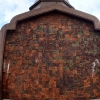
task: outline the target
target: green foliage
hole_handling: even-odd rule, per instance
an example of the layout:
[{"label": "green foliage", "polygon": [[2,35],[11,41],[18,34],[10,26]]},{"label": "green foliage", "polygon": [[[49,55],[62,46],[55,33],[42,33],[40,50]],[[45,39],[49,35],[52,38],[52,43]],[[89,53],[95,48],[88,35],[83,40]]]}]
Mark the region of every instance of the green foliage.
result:
[{"label": "green foliage", "polygon": [[69,71],[69,67],[68,66],[64,66],[63,69],[67,71],[68,69]]}]

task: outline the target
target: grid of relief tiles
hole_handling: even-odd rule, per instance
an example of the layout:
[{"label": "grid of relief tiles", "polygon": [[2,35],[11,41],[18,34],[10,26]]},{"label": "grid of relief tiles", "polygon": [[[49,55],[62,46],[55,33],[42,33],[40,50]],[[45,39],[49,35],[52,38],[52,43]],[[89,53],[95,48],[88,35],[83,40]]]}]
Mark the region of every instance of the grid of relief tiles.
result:
[{"label": "grid of relief tiles", "polygon": [[57,13],[49,13],[51,14],[41,15],[40,17],[29,19],[31,20],[26,20],[18,23],[15,31],[8,31],[6,38],[5,48],[4,55],[4,71],[3,78],[4,76],[3,85],[3,97],[18,100],[88,100],[91,98],[100,98],[100,32],[94,30],[94,26],[93,26],[92,22],[90,22],[79,19],[74,18],[70,16]]}]

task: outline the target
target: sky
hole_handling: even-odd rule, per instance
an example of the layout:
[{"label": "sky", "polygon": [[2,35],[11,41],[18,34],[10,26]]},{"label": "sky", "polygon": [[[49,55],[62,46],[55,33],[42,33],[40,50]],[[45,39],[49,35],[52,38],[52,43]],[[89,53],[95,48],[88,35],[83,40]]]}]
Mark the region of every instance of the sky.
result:
[{"label": "sky", "polygon": [[[34,4],[35,0],[0,0],[0,30],[5,24],[9,23],[12,18],[17,15],[25,12],[29,11],[29,7]],[[70,4],[77,10],[79,10],[83,12],[87,12],[86,13],[96,16],[100,21],[100,0],[69,0]]]}]

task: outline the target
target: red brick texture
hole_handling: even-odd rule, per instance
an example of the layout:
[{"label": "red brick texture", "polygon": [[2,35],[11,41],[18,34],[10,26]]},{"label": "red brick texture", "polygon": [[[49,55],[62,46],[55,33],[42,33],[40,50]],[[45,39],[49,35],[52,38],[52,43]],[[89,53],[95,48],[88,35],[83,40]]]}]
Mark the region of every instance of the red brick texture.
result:
[{"label": "red brick texture", "polygon": [[[46,14],[42,16],[19,22],[15,31],[8,31],[6,38],[5,48],[4,53],[4,61],[5,71],[3,75],[3,98],[8,98],[18,100],[88,100],[92,98],[100,98],[100,33],[99,31],[95,31],[93,24],[93,23],[84,20],[78,19],[75,18],[70,16],[51,12],[53,13]],[[9,65],[9,70],[7,74],[7,71]]]}]

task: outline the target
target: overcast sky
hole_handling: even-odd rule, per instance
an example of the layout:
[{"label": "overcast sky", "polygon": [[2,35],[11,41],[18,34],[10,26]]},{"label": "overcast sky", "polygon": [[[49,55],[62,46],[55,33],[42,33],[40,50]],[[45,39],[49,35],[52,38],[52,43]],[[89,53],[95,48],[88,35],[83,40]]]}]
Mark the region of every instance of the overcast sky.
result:
[{"label": "overcast sky", "polygon": [[[1,6],[0,11],[0,30],[1,28],[4,24],[11,22],[10,21],[14,16],[24,12],[29,11],[29,7],[36,1],[34,0],[0,0],[0,8]],[[91,14],[95,16],[100,20],[100,0],[69,0],[70,4],[76,9],[87,13]]]}]

